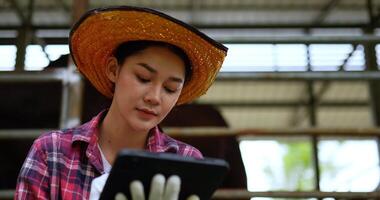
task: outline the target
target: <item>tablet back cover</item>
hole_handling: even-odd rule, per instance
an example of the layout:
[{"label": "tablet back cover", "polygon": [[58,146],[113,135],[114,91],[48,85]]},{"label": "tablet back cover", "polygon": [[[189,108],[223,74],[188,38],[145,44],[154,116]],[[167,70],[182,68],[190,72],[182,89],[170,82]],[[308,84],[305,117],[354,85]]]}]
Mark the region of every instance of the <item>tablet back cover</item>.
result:
[{"label": "tablet back cover", "polygon": [[105,200],[113,199],[117,192],[123,192],[130,200],[129,186],[131,181],[139,180],[143,183],[146,200],[148,199],[150,188],[150,183],[153,176],[158,173],[162,174],[167,178],[173,175],[178,175],[181,179],[181,188],[179,196],[179,200],[184,200],[190,195],[195,194],[199,196],[201,200],[205,200],[210,199],[215,190],[219,187],[222,182],[225,175],[228,170],[228,164],[224,160],[209,158],[201,159],[197,159],[189,157],[183,157],[175,154],[163,153],[151,153],[142,151],[128,150],[122,150],[115,162],[114,166],[106,183],[100,199]]}]

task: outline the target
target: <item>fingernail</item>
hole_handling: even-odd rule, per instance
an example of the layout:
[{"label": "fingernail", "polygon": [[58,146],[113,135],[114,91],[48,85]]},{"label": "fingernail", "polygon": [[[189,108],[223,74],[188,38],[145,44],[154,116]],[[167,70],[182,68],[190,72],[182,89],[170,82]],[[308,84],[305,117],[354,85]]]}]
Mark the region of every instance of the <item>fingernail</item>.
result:
[{"label": "fingernail", "polygon": [[115,200],[127,200],[127,199],[123,193],[117,193],[115,196]]}]

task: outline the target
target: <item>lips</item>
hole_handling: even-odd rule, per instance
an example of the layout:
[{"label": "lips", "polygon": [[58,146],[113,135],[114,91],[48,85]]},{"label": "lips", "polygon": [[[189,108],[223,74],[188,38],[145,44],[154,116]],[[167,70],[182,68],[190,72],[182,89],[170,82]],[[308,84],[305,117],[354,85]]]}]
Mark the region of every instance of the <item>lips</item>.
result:
[{"label": "lips", "polygon": [[144,108],[137,108],[137,110],[145,113],[150,115],[157,116],[158,114],[158,113],[152,110]]}]

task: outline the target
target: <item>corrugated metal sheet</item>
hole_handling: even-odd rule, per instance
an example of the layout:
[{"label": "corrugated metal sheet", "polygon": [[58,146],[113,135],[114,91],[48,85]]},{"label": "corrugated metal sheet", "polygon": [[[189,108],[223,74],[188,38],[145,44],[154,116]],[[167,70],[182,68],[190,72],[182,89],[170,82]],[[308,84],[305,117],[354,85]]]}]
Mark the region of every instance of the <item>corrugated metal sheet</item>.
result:
[{"label": "corrugated metal sheet", "polygon": [[[250,25],[312,24],[331,0],[202,0],[98,0],[93,0],[89,2],[91,8],[96,7],[122,5],[143,6],[158,9],[185,21],[200,25],[232,25],[237,24],[241,26]],[[233,82],[216,82],[204,97],[200,98],[199,103],[256,103],[260,102],[283,103],[305,102],[307,98],[307,88],[305,83],[297,81],[292,82],[288,81],[284,82],[237,81]],[[255,107],[223,106],[219,108],[232,128],[272,128],[301,127],[308,126],[308,116],[306,106]],[[333,107],[317,107],[317,118],[318,126],[325,127],[372,127],[370,106],[340,107]],[[71,16],[72,0],[36,0],[35,5],[35,13],[33,17],[33,25],[71,25]],[[326,16],[323,23],[346,24],[360,23],[367,24],[369,20],[367,12],[367,1],[361,0],[341,0]],[[369,96],[366,82],[353,82],[330,82],[328,88],[320,98],[320,103],[333,101],[348,102],[369,102]],[[214,30],[206,30],[206,32],[214,37],[250,37],[260,35],[270,36],[293,35],[304,35],[304,31],[300,29],[291,29],[285,30],[267,29],[263,30],[258,29],[254,30],[230,30],[226,31]],[[0,0],[0,26],[20,25],[21,22],[12,6],[8,0]],[[360,29],[324,30],[313,29],[309,33],[319,35],[361,35],[362,33]],[[45,35],[54,36],[54,34],[66,34],[69,32],[56,30],[55,32],[41,31],[37,32],[38,35]],[[19,7],[26,14],[28,2],[27,0],[18,0]],[[318,82],[314,84],[316,94],[320,91],[324,84]],[[376,8],[380,5],[380,0],[372,0]],[[305,55],[298,55],[296,59],[304,59]],[[345,52],[342,58],[346,56],[348,52]],[[335,59],[337,54],[331,54]],[[358,52],[363,52],[362,47]],[[363,55],[357,57],[362,59]]]},{"label": "corrugated metal sheet", "polygon": [[[243,103],[284,103],[288,103],[307,102],[307,96],[306,83],[300,82],[282,82],[278,81],[274,82],[266,82],[249,81],[247,82],[239,81],[233,82],[216,82],[210,89],[206,95],[200,98],[199,103]],[[306,127],[310,126],[309,121],[309,116],[305,103],[292,106],[253,106],[220,106],[219,108],[229,125],[233,128],[277,128]],[[322,106],[317,106],[316,114],[317,118],[317,126],[329,128],[356,128],[371,127],[373,126],[370,106],[366,105],[362,106],[358,105],[353,107],[349,106],[330,106],[326,107]],[[369,101],[367,82],[361,82],[337,81],[328,83],[326,91],[317,98],[319,103],[335,102],[348,103],[356,102],[360,103]],[[315,95],[320,93],[323,82],[314,83]]]},{"label": "corrugated metal sheet", "polygon": [[[289,24],[310,23],[317,17],[330,0],[314,0],[310,1],[298,0],[236,0],[232,1],[228,0],[207,0],[203,1],[177,0],[131,0],[127,1],[117,0],[94,0],[89,2],[91,8],[96,7],[122,5],[142,6],[154,8],[171,14],[186,21],[202,24],[232,24],[236,23],[241,24],[278,24],[285,23]],[[345,0],[339,2],[327,16],[325,20],[326,23],[361,23],[369,21],[366,9],[366,1]],[[36,14],[33,19],[38,23],[51,24],[66,22],[64,23],[68,23],[67,16],[57,15],[55,13],[60,11],[71,10],[73,1],[69,0],[39,0],[35,2],[35,8]],[[6,19],[12,20],[15,16],[6,14],[12,7],[8,1],[4,0],[0,0],[0,11]],[[25,0],[16,1],[25,12],[29,1]],[[375,6],[380,4],[380,0],[373,0]],[[0,21],[0,26],[5,24]],[[183,17],[188,15],[192,17]],[[63,19],[58,18],[63,17]]]}]

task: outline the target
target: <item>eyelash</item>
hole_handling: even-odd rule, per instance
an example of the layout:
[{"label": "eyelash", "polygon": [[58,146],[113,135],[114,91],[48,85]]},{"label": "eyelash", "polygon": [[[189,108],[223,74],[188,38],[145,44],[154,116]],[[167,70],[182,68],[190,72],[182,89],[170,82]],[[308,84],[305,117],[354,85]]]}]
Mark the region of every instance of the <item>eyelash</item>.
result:
[{"label": "eyelash", "polygon": [[[138,80],[142,83],[147,83],[151,81],[149,79],[145,79],[139,76],[136,76]],[[171,90],[171,89],[165,87],[165,91],[170,94],[172,94],[176,92],[175,90]]]},{"label": "eyelash", "polygon": [[177,91],[170,90],[172,89],[165,88],[165,91],[169,93],[170,94],[172,94],[176,92]]},{"label": "eyelash", "polygon": [[139,81],[143,83],[147,83],[151,80],[148,79],[145,79],[139,76],[136,76]]}]

